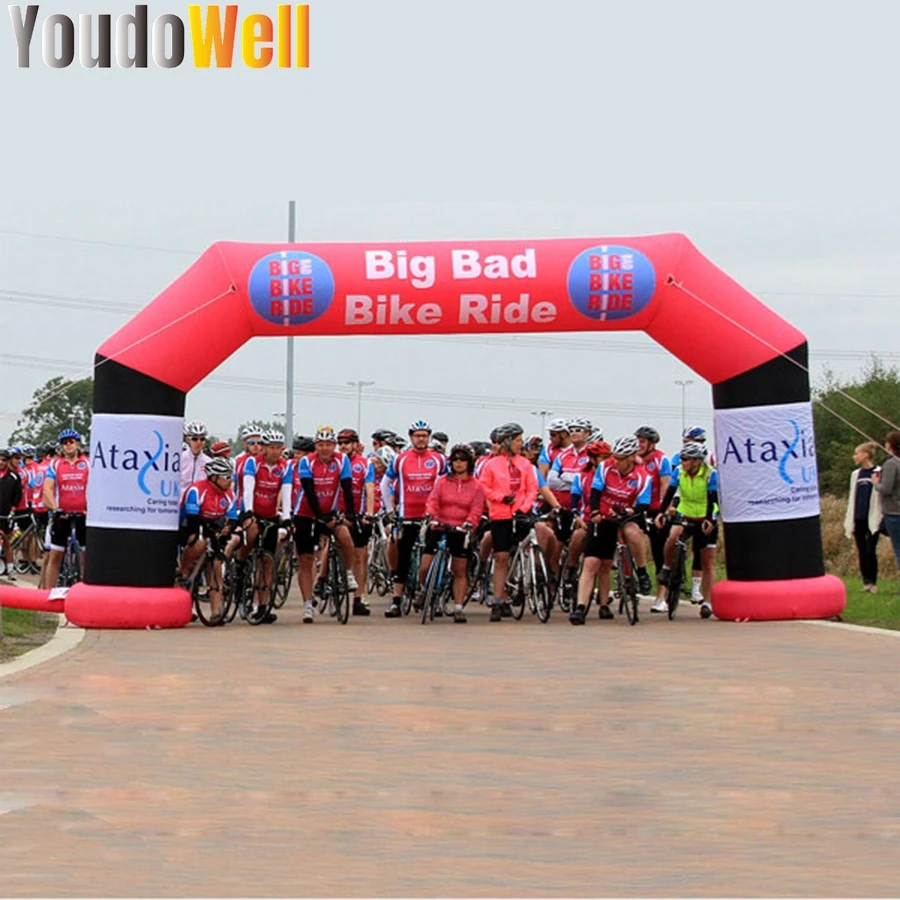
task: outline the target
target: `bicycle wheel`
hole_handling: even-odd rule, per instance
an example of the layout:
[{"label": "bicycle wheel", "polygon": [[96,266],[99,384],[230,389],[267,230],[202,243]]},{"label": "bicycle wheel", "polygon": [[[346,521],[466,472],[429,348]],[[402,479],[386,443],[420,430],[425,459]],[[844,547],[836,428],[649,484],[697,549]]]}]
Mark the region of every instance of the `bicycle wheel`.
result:
[{"label": "bicycle wheel", "polygon": [[432,621],[435,616],[435,608],[439,600],[440,583],[443,553],[439,550],[434,557],[426,575],[424,603],[422,609],[422,624]]},{"label": "bicycle wheel", "polygon": [[676,541],[675,550],[672,568],[670,569],[666,595],[667,610],[669,621],[674,618],[679,602],[682,585],[684,581],[685,545],[680,541]]},{"label": "bicycle wheel", "polygon": [[232,556],[227,559],[224,570],[223,603],[223,622],[227,624],[233,621],[236,616],[241,605],[241,573],[237,560]]},{"label": "bicycle wheel", "polygon": [[536,614],[540,622],[546,624],[550,618],[552,607],[552,600],[546,561],[542,550],[538,547],[533,552],[533,580],[534,606]]},{"label": "bicycle wheel", "polygon": [[[526,601],[525,586],[526,575],[524,571],[525,563],[522,553],[519,552],[510,567],[510,573],[515,574],[518,569],[517,577],[514,582],[515,590],[509,593],[509,600],[512,616],[516,620],[521,620],[524,615]],[[510,574],[506,577],[508,586],[510,582]]]},{"label": "bicycle wheel", "polygon": [[65,586],[70,587],[82,580],[81,571],[81,549],[76,540],[70,540],[67,546],[66,553],[66,568],[67,572]]},{"label": "bicycle wheel", "polygon": [[295,569],[295,558],[292,545],[286,540],[275,554],[275,579],[274,592],[272,604],[274,608],[280,609],[284,604],[288,596]]},{"label": "bicycle wheel", "polygon": [[32,529],[16,535],[11,542],[13,565],[15,571],[19,574],[28,574],[31,570],[31,563],[29,557],[32,546],[30,539],[32,535]]},{"label": "bicycle wheel", "polygon": [[421,547],[417,544],[411,555],[410,564],[401,600],[401,610],[404,616],[410,615],[418,587],[418,574],[421,561]]},{"label": "bicycle wheel", "polygon": [[634,560],[630,549],[626,545],[620,554],[620,564],[623,574],[623,580],[620,588],[624,605],[624,611],[630,626],[636,624],[638,620],[638,598]]},{"label": "bicycle wheel", "polygon": [[350,594],[347,579],[347,574],[338,548],[334,546],[334,553],[330,555],[329,572],[329,579],[330,591],[333,613],[341,624],[348,624],[350,608]]},{"label": "bicycle wheel", "polygon": [[[224,623],[228,613],[225,586],[225,563],[222,558],[214,557],[206,557],[200,561],[200,566],[192,580],[191,593],[195,611],[199,620],[207,627],[215,626]],[[221,595],[220,607],[218,613],[213,613],[210,593],[215,588]]]},{"label": "bicycle wheel", "polygon": [[248,556],[248,566],[245,585],[249,583],[252,589],[244,591],[245,612],[245,620],[251,625],[258,625],[264,623],[271,609],[274,592],[274,586],[275,566],[274,557],[268,550],[255,550]]}]

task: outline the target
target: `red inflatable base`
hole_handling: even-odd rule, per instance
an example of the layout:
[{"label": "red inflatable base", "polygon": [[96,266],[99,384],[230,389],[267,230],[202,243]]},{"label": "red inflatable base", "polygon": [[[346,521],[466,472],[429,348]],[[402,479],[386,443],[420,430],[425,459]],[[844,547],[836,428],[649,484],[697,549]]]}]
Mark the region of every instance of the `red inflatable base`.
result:
[{"label": "red inflatable base", "polygon": [[64,599],[63,595],[51,597],[51,592],[46,590],[38,590],[2,585],[0,589],[0,606],[11,608],[57,613],[64,613]]},{"label": "red inflatable base", "polygon": [[821,619],[836,616],[844,610],[846,603],[846,589],[842,580],[830,574],[814,578],[750,582],[725,580],[713,585],[711,600],[715,616],[720,619],[738,621],[765,621],[795,619]]},{"label": "red inflatable base", "polygon": [[147,588],[103,586],[80,583],[70,588],[65,599],[65,615],[71,623],[86,628],[113,629],[173,628],[182,627],[192,620],[192,604],[189,592],[181,588]]}]

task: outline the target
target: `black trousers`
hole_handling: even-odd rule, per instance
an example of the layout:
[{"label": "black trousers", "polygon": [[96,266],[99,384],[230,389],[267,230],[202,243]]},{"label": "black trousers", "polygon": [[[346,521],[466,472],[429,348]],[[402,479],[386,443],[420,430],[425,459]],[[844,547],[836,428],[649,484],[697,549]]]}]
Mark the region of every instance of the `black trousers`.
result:
[{"label": "black trousers", "polygon": [[878,570],[878,563],[876,550],[879,537],[879,533],[872,534],[869,529],[867,520],[855,520],[853,534],[858,552],[860,572],[864,583],[873,585],[877,584]]}]

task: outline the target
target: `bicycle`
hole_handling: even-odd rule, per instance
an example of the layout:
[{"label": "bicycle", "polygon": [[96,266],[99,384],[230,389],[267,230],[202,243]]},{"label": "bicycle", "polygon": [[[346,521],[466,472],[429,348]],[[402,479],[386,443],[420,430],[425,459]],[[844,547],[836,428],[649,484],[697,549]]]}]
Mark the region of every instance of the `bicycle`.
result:
[{"label": "bicycle", "polygon": [[[188,579],[187,583],[197,617],[204,626],[211,627],[222,625],[233,620],[234,615],[231,611],[234,602],[235,572],[233,562],[221,549],[217,535],[212,534],[207,538],[205,551],[198,559]],[[218,613],[212,613],[212,603],[210,594],[215,591],[221,593],[221,601]]]},{"label": "bicycle", "polygon": [[[332,535],[329,541],[327,556],[325,575],[321,583],[321,595],[319,599],[320,610],[323,614],[330,608],[330,615],[337,618],[341,624],[347,624],[350,612],[351,597],[346,570],[340,548]],[[330,528],[335,528],[343,522],[342,516],[330,523]]]},{"label": "bicycle", "polygon": [[434,619],[439,610],[446,617],[452,616],[452,595],[453,575],[451,569],[452,558],[448,544],[448,534],[454,532],[466,534],[464,546],[467,550],[470,534],[469,529],[453,526],[432,524],[429,529],[441,531],[439,542],[426,575],[424,601],[422,609],[422,625]]},{"label": "bicycle", "polygon": [[69,587],[81,581],[83,577],[81,566],[82,549],[77,537],[76,530],[77,514],[70,514],[54,513],[61,520],[70,522],[70,530],[59,572],[56,587]]},{"label": "bicycle", "polygon": [[418,525],[418,533],[410,554],[410,561],[401,597],[401,610],[404,616],[409,615],[415,602],[419,586],[419,572],[425,545],[425,536],[427,528],[427,520],[403,520],[403,526],[412,525]]},{"label": "bicycle", "polygon": [[518,522],[528,522],[530,526],[527,536],[519,542],[509,566],[506,584],[513,616],[517,620],[523,618],[526,602],[532,613],[536,615],[541,623],[548,623],[551,611],[550,585],[546,560],[537,538],[535,523],[548,517],[518,516]]},{"label": "bicycle", "polygon": [[576,576],[574,580],[568,578],[571,535],[569,539],[565,542],[559,563],[559,571],[560,575],[552,601],[565,613],[570,613],[574,608],[578,587],[578,574],[580,567],[576,571]]},{"label": "bicycle", "polygon": [[[243,561],[243,578],[238,590],[238,612],[249,625],[260,625],[267,620],[271,612],[275,595],[275,561],[274,554],[264,548],[265,538],[270,528],[279,527],[275,522],[262,523],[256,542]],[[265,584],[268,577],[269,583]]]},{"label": "bicycle", "polygon": [[40,560],[44,550],[43,540],[39,535],[37,520],[33,512],[29,510],[27,514],[28,522],[23,530],[14,519],[13,531],[10,538],[10,547],[15,571],[20,574],[39,574],[41,570]]},{"label": "bicycle", "polygon": [[[685,586],[690,584],[685,576],[685,568],[688,551],[687,539],[688,529],[684,527],[674,543],[672,564],[669,570],[666,585],[666,595],[667,613],[670,621],[674,618],[680,599],[681,594]],[[683,516],[677,513],[669,519],[673,526],[685,526],[685,520]],[[686,596],[690,596],[690,591],[685,591]]]},{"label": "bicycle", "polygon": [[297,562],[293,544],[289,533],[274,555],[275,574],[274,595],[272,602],[273,607],[277,609],[282,608],[290,591],[290,587],[297,568]]},{"label": "bicycle", "polygon": [[369,543],[368,565],[366,589],[368,594],[376,593],[383,598],[390,592],[392,585],[391,570],[387,557],[388,536],[385,530],[383,516],[379,515],[373,519],[373,531]]},{"label": "bicycle", "polygon": [[639,604],[637,577],[637,567],[631,550],[624,535],[624,526],[628,520],[620,518],[618,523],[617,542],[614,560],[614,567],[616,575],[616,586],[614,594],[619,600],[619,610],[620,614],[624,612],[630,625],[635,625],[639,620],[638,604]]}]

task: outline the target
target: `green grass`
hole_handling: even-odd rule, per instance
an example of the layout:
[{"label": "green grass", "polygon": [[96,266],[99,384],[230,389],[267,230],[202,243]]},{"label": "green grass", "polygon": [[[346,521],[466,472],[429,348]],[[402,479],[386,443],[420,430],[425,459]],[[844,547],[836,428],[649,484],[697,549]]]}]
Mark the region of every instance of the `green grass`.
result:
[{"label": "green grass", "polygon": [[0,638],[0,661],[10,659],[37,647],[49,640],[55,632],[57,621],[55,616],[33,611],[15,609],[4,607],[2,611],[2,638]]},{"label": "green grass", "polygon": [[900,630],[900,587],[895,580],[883,580],[879,585],[879,593],[874,595],[862,591],[862,580],[858,577],[843,577],[847,590],[847,606],[841,616],[842,620],[849,623],[896,630]]}]

